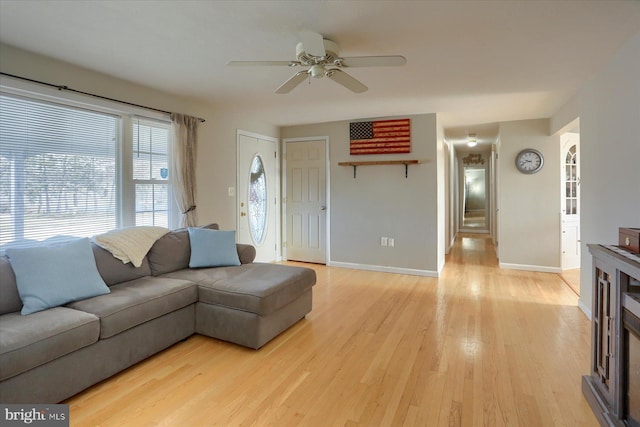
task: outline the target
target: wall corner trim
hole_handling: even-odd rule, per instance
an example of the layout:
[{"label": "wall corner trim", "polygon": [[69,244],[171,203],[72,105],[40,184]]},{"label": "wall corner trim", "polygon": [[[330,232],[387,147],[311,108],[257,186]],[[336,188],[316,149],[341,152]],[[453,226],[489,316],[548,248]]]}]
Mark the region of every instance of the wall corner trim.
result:
[{"label": "wall corner trim", "polygon": [[581,300],[578,301],[578,306],[580,309],[586,316],[591,322],[592,319],[592,312],[590,308]]}]

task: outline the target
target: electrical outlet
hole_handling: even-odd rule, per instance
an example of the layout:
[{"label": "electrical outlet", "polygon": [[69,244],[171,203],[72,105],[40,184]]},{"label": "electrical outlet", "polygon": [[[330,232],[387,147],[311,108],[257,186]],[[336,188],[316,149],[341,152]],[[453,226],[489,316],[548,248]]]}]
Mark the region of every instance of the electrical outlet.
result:
[{"label": "electrical outlet", "polygon": [[381,243],[380,241],[381,246],[388,246],[388,238],[386,237],[381,237]]},{"label": "electrical outlet", "polygon": [[393,238],[388,238],[388,246],[390,247],[394,247],[395,245],[395,239]]}]

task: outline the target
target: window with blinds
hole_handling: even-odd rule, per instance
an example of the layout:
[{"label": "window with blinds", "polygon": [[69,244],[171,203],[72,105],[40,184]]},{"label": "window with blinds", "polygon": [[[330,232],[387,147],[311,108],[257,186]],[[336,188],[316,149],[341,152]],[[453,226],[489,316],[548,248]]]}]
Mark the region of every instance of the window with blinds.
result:
[{"label": "window with blinds", "polygon": [[133,170],[132,175],[135,191],[135,226],[149,225],[169,227],[170,220],[169,215],[170,211],[169,194],[170,189],[168,184],[169,170],[169,123],[164,123],[135,119],[132,126],[133,136]]},{"label": "window with blinds", "polygon": [[120,118],[114,115],[0,93],[0,250],[9,246],[23,246],[58,235],[90,236],[116,228],[118,224],[117,154]]}]

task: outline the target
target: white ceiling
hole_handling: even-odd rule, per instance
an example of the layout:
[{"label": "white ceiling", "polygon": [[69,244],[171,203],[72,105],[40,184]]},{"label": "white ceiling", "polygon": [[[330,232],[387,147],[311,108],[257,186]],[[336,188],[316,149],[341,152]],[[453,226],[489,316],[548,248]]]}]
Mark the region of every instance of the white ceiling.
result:
[{"label": "white ceiling", "polygon": [[[481,142],[496,137],[498,121],[548,117],[600,69],[625,42],[640,31],[640,2],[636,0],[520,1],[138,1],[60,1],[0,0],[0,38],[1,42],[164,91],[197,98],[213,104],[251,114],[278,126],[372,117],[440,112],[449,140],[464,140],[469,132],[477,133]],[[231,60],[294,60],[299,30],[316,31],[339,44],[342,56],[399,54],[408,58],[406,67],[357,68],[347,71],[369,87],[368,93],[354,94],[326,78],[303,84],[286,96],[272,92],[298,69],[282,68],[231,68],[224,65]],[[72,80],[61,83],[74,87]]]}]

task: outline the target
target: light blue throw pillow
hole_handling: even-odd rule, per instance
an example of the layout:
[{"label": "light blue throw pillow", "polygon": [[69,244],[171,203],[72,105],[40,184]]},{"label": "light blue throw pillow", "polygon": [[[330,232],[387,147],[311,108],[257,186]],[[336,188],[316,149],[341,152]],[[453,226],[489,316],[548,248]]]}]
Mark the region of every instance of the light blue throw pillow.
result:
[{"label": "light blue throw pillow", "polygon": [[223,231],[199,228],[188,228],[190,240],[191,252],[189,268],[208,267],[237,266],[241,264],[238,256],[235,239],[235,231]]},{"label": "light blue throw pillow", "polygon": [[109,293],[109,289],[98,272],[90,241],[87,237],[53,245],[46,245],[23,248],[8,248],[6,252],[15,275],[18,292],[23,303],[21,314],[26,315],[75,301]]}]

